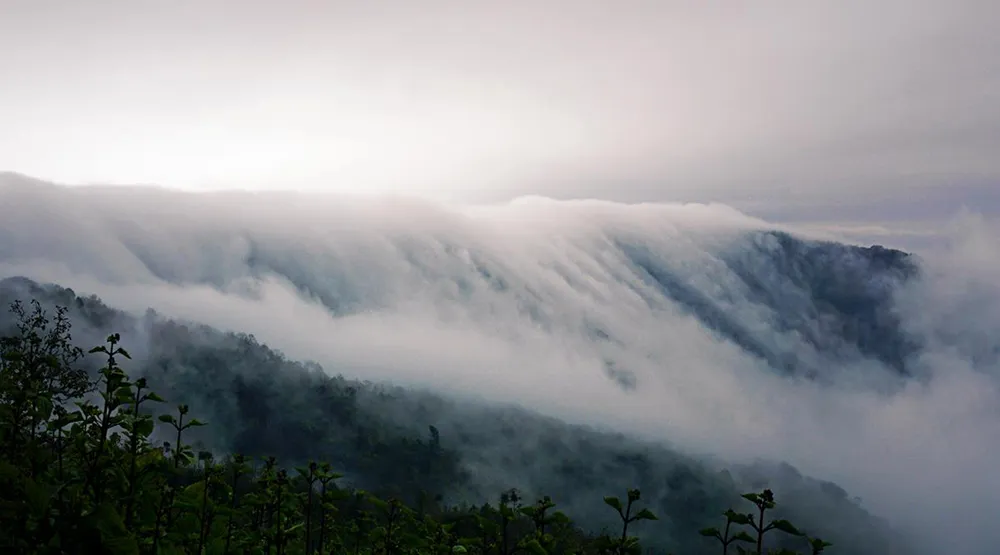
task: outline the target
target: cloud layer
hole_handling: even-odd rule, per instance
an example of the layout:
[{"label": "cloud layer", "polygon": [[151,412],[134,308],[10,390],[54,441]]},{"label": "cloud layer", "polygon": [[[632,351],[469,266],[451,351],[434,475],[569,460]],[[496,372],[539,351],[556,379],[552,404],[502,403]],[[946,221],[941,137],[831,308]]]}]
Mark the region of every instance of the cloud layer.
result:
[{"label": "cloud layer", "polygon": [[[309,358],[346,375],[413,385],[494,402],[514,402],[556,417],[675,444],[685,450],[735,461],[761,457],[785,459],[807,473],[835,481],[865,499],[866,506],[908,530],[947,529],[947,534],[922,537],[928,548],[971,554],[1000,539],[989,520],[990,508],[1000,501],[1000,483],[991,467],[1000,456],[1000,294],[994,277],[1000,268],[996,223],[970,216],[959,221],[948,237],[948,248],[922,257],[920,278],[898,288],[893,306],[905,332],[924,347],[906,362],[911,379],[867,356],[835,357],[779,326],[781,311],[807,315],[815,308],[813,292],[786,287],[779,304],[758,303],[723,258],[746,245],[747,235],[774,227],[722,205],[629,205],[527,198],[499,206],[457,207],[396,198],[372,199],[233,193],[196,195],[150,189],[66,188],[7,177],[0,185],[0,276],[21,275],[97,294],[113,306],[141,312],[150,306],[164,314],[249,333],[297,358]],[[786,377],[724,336],[714,332],[638,274],[622,245],[640,247],[765,343],[826,366],[827,383]],[[753,277],[774,284],[786,271],[762,259]],[[621,387],[615,372],[627,374],[635,387]]]},{"label": "cloud layer", "polygon": [[504,200],[523,194],[641,200],[721,201],[773,213],[776,207],[866,214],[877,204],[880,221],[906,195],[907,213],[937,209],[958,188],[1000,210],[995,184],[1000,174],[1000,60],[992,54],[1000,48],[1000,5],[990,0],[927,0],[759,2],[734,7],[731,2],[545,0],[488,5],[439,0],[419,4],[390,0],[371,5],[340,1],[203,0],[158,5],[110,0],[84,6],[71,0],[12,3],[0,24],[0,73],[10,77],[0,93],[0,167],[75,182],[149,182],[180,186],[301,187],[350,191],[378,188]]}]

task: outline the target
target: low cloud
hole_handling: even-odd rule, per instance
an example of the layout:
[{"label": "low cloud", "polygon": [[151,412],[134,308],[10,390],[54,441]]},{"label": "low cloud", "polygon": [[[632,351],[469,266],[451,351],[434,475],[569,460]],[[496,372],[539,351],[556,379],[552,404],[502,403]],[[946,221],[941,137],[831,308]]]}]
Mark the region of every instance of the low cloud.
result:
[{"label": "low cloud", "polygon": [[[490,207],[447,206],[396,198],[284,197],[243,193],[196,195],[141,189],[66,188],[9,179],[0,185],[0,276],[21,275],[97,294],[113,306],[139,312],[151,307],[166,315],[249,333],[296,358],[317,360],[333,373],[410,385],[498,403],[516,403],[552,416],[676,445],[687,451],[737,462],[769,457],[785,460],[809,474],[834,481],[864,499],[865,506],[919,537],[929,552],[980,553],[1000,539],[988,516],[1000,500],[1000,483],[991,468],[1000,457],[1000,293],[995,277],[1000,270],[996,222],[967,214],[943,231],[943,247],[920,254],[921,276],[898,289],[893,307],[906,333],[924,345],[907,363],[910,379],[870,357],[829,358],[795,334],[779,329],[776,309],[756,302],[719,256],[742,245],[748,233],[775,227],[723,205],[628,205],[595,201],[561,202],[535,197]],[[828,378],[821,382],[779,375],[762,360],[711,330],[641,278],[620,246],[626,244],[644,250],[766,342],[821,365]],[[808,314],[810,291],[789,291],[780,309]],[[754,277],[763,282],[778,279],[780,270],[761,261]],[[634,387],[623,387],[608,375],[609,364],[630,376]]]}]

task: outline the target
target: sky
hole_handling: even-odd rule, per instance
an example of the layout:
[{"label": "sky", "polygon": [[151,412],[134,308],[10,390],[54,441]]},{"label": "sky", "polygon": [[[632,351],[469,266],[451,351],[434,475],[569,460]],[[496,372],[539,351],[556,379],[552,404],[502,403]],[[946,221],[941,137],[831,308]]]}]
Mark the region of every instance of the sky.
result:
[{"label": "sky", "polygon": [[529,2],[244,0],[236,1],[0,0],[0,169],[66,183],[154,184],[196,190],[223,188],[299,189],[345,193],[392,193],[464,201],[501,201],[524,195],[623,201],[720,201],[761,217],[843,226],[891,224],[901,229],[967,209],[1000,214],[1000,71],[1000,4],[988,0],[787,2],[538,0]]}]

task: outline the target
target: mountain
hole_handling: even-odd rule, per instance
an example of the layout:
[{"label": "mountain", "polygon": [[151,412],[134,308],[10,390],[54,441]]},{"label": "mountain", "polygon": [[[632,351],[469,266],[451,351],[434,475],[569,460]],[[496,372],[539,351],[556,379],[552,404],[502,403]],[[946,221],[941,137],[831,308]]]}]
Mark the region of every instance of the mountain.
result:
[{"label": "mountain", "polygon": [[[416,498],[422,489],[453,502],[480,503],[513,486],[533,495],[550,495],[578,521],[596,530],[611,524],[593,500],[633,485],[667,518],[648,533],[653,544],[698,554],[706,545],[695,531],[709,524],[744,491],[770,484],[793,519],[852,553],[899,553],[898,526],[917,534],[943,515],[914,484],[958,484],[954,498],[978,490],[927,461],[948,460],[956,438],[987,445],[980,412],[949,420],[958,386],[974,383],[959,363],[988,364],[988,342],[933,327],[941,297],[921,297],[934,275],[913,255],[880,247],[861,247],[806,238],[718,205],[627,205],[526,199],[494,207],[446,207],[402,199],[365,200],[240,193],[191,194],[134,188],[70,188],[0,179],[0,270],[2,301],[31,297],[71,307],[77,342],[97,345],[109,331],[121,332],[139,373],[168,400],[187,403],[214,426],[201,440],[215,451],[278,455],[284,460],[329,459],[360,485]],[[945,433],[942,421],[967,423],[970,434]]]},{"label": "mountain", "polygon": [[[816,377],[821,366],[811,361],[809,355],[820,355],[823,359],[841,362],[854,358],[872,357],[904,373],[906,358],[918,348],[901,332],[899,318],[892,312],[892,292],[919,271],[909,254],[875,245],[867,248],[834,243],[798,239],[787,233],[774,231],[756,231],[746,234],[719,254],[719,261],[728,275],[719,276],[728,286],[713,293],[707,288],[694,285],[672,266],[669,259],[658,259],[652,251],[628,244],[621,245],[635,271],[705,325],[750,353],[765,360],[771,367],[791,373],[801,373]],[[741,297],[748,304],[765,311],[771,324],[764,334],[754,332],[730,311],[732,299]],[[793,335],[808,347],[809,354],[802,354],[802,344],[781,344],[773,340],[774,335],[784,336]]]},{"label": "mountain", "polygon": [[[79,297],[73,290],[20,277],[0,280],[0,303],[39,301],[50,310],[57,306],[68,306],[76,341],[82,345],[99,344],[108,333],[121,332],[126,340],[144,337],[130,371],[149,380],[152,389],[174,402],[191,404],[195,416],[211,422],[210,434],[193,435],[203,446],[221,453],[237,452],[255,456],[275,455],[288,464],[314,459],[330,460],[355,485],[417,502],[423,493],[439,495],[451,503],[482,503],[513,486],[529,496],[551,494],[574,519],[595,532],[610,524],[597,501],[608,492],[637,486],[664,520],[656,530],[640,534],[647,546],[707,554],[709,545],[692,532],[711,524],[725,508],[739,504],[739,492],[769,486],[781,491],[781,515],[787,516],[851,553],[888,553],[904,544],[886,523],[864,510],[841,488],[829,482],[806,477],[786,464],[722,465],[700,461],[667,447],[556,420],[515,406],[470,403],[419,390],[332,376],[314,363],[297,363],[245,334],[225,333],[207,326],[164,318],[151,310],[138,317],[108,307],[95,296]],[[0,321],[4,330],[13,323],[8,313]]]}]

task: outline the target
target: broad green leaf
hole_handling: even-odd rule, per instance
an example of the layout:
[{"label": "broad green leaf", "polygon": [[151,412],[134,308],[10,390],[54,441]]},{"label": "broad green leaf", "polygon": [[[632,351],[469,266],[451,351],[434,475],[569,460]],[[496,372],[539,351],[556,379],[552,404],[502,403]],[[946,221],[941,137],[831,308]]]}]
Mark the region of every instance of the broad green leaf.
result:
[{"label": "broad green leaf", "polygon": [[619,513],[623,512],[623,507],[621,501],[617,497],[613,496],[604,497],[604,502],[609,506],[616,509]]},{"label": "broad green leaf", "polygon": [[122,518],[111,503],[105,502],[99,506],[91,516],[95,527],[101,534],[102,543],[109,552],[114,555],[139,555],[138,545],[135,540],[126,529]]},{"label": "broad green leaf", "polygon": [[522,548],[528,552],[534,555],[548,555],[548,553],[540,543],[537,540],[533,539],[524,544]]},{"label": "broad green leaf", "polygon": [[117,537],[105,539],[102,538],[102,543],[106,551],[110,555],[139,555],[139,550],[136,540],[130,536]]},{"label": "broad green leaf", "polygon": [[165,544],[161,543],[158,547],[157,551],[157,555],[187,555],[182,547],[169,544]]},{"label": "broad green leaf", "polygon": [[51,399],[46,396],[40,396],[36,401],[36,408],[38,415],[42,420],[46,420],[52,412],[53,408],[53,404]]},{"label": "broad green leaf", "polygon": [[20,473],[18,468],[14,465],[6,461],[0,460],[0,480],[6,481],[16,479]]},{"label": "broad green leaf", "polygon": [[24,490],[30,509],[33,514],[40,515],[45,513],[48,509],[51,498],[51,493],[50,489],[47,485],[38,483],[30,478],[26,478],[24,484]]},{"label": "broad green leaf", "polygon": [[51,425],[55,428],[62,428],[66,426],[83,420],[83,414],[77,411],[70,413],[68,413],[55,420]]},{"label": "broad green leaf", "polygon": [[733,512],[731,515],[727,513],[727,516],[731,522],[741,525],[747,525],[750,523],[750,519],[748,515]]},{"label": "broad green leaf", "polygon": [[154,392],[150,392],[142,396],[143,400],[146,400],[154,402],[165,402],[164,399]]},{"label": "broad green leaf", "polygon": [[150,419],[144,418],[135,423],[135,433],[140,436],[145,438],[149,436],[152,432],[154,428],[154,422]]},{"label": "broad green leaf", "polygon": [[[206,555],[225,555],[225,539],[222,537],[217,537],[212,539],[211,539],[205,550]],[[229,549],[232,551],[232,548]]]},{"label": "broad green leaf", "polygon": [[719,530],[715,528],[706,528],[699,531],[699,535],[707,537],[714,537],[722,540],[721,534]]},{"label": "broad green leaf", "polygon": [[658,517],[648,509],[644,508],[638,514],[633,517],[633,520],[658,520]]},{"label": "broad green leaf", "polygon": [[822,553],[826,547],[829,547],[833,545],[832,543],[824,541],[818,538],[810,538],[809,540],[812,551],[814,555]]},{"label": "broad green leaf", "polygon": [[781,531],[791,535],[801,536],[804,535],[787,520],[776,520],[771,523],[771,525],[773,528]]},{"label": "broad green leaf", "polygon": [[187,497],[194,500],[200,500],[202,495],[203,495],[205,483],[204,481],[198,481],[186,487],[182,490],[182,496]]}]

